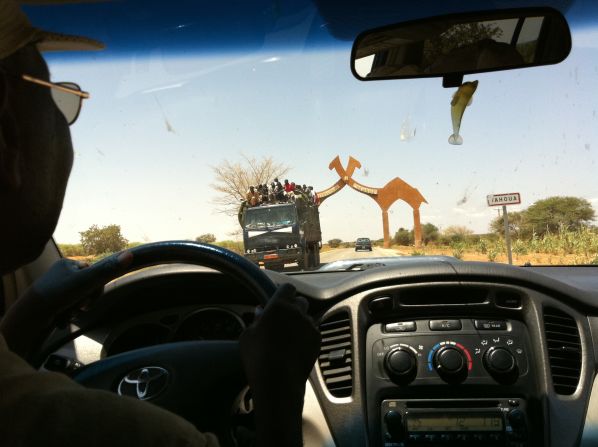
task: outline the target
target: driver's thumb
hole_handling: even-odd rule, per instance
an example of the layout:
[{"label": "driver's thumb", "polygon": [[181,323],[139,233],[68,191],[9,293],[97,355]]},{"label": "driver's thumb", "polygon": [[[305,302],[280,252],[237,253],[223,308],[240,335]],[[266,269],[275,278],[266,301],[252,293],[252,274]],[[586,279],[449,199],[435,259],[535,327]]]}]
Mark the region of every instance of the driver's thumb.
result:
[{"label": "driver's thumb", "polygon": [[82,271],[87,278],[89,280],[102,285],[123,274],[132,263],[133,261],[133,253],[127,250],[122,252],[112,255],[96,263]]}]

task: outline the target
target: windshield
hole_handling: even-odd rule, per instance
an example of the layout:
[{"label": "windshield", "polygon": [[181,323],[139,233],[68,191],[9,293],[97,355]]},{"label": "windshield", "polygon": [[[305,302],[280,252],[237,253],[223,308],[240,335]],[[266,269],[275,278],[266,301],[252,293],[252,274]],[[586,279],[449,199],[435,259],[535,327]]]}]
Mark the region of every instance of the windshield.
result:
[{"label": "windshield", "polygon": [[[466,82],[478,81],[455,136],[451,105],[456,88],[443,88],[441,78],[365,82],[355,79],[350,68],[352,41],[364,30],[431,14],[422,7],[400,5],[362,14],[334,2],[327,8],[307,1],[228,6],[183,1],[177,9],[164,2],[123,1],[32,5],[25,7],[35,26],[97,38],[108,46],[103,52],[47,53],[53,81],[74,81],[91,94],[71,130],[75,149],[75,162],[55,238],[65,256],[94,261],[116,250],[152,241],[183,239],[225,245],[269,269],[268,254],[278,253],[276,268],[312,270],[337,260],[443,255],[466,261],[508,262],[509,239],[513,264],[598,264],[598,233],[596,229],[598,136],[598,25],[594,2],[574,2],[562,11],[570,24],[574,49],[565,61],[557,65],[464,76]],[[265,229],[295,222],[295,206],[300,228],[279,241],[272,236],[264,246],[246,253],[243,229]],[[354,250],[363,233],[370,236],[373,251]],[[503,208],[502,194],[511,197]],[[509,221],[505,234],[505,210]]]},{"label": "windshield", "polygon": [[276,207],[261,207],[248,209],[245,214],[244,227],[249,230],[276,228],[291,225],[296,222],[294,208],[290,206],[278,206]]}]

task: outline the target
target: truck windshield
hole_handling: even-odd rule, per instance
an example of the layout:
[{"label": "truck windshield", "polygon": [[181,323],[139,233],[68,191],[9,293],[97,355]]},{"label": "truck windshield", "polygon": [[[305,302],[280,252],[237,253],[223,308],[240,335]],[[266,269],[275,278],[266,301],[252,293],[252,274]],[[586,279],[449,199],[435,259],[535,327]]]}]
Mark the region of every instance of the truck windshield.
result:
[{"label": "truck windshield", "polygon": [[284,226],[291,225],[295,222],[295,210],[293,206],[277,206],[275,207],[263,207],[247,209],[245,217],[245,228],[251,230],[257,230],[270,229]]}]

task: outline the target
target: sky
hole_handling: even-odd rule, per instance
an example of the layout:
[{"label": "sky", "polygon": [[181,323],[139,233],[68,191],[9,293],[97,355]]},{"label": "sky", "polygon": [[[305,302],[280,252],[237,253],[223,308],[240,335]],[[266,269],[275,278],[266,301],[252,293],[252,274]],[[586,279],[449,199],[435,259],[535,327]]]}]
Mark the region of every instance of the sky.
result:
[{"label": "sky", "polygon": [[[367,186],[381,187],[397,176],[419,190],[429,203],[421,205],[421,218],[442,228],[462,224],[483,234],[498,211],[486,205],[487,194],[521,192],[522,204],[509,209],[519,211],[540,199],[555,195],[570,195],[587,198],[598,210],[598,32],[592,27],[573,30],[574,49],[566,61],[559,65],[468,76],[465,81],[480,81],[471,106],[466,109],[461,129],[463,146],[448,145],[451,132],[450,102],[455,89],[443,89],[441,79],[360,82],[350,72],[351,42],[297,48],[265,43],[258,48],[222,54],[189,50],[176,52],[150,51],[78,57],[47,56],[54,81],[75,81],[92,94],[71,130],[75,149],[75,162],[55,238],[60,243],[78,243],[79,233],[92,225],[118,224],[129,241],[192,239],[203,233],[214,233],[219,240],[230,239],[238,227],[237,218],[219,214],[213,201],[216,193],[210,186],[215,180],[211,167],[225,160],[236,161],[243,154],[256,157],[269,156],[292,167],[288,179],[323,191],[339,179],[327,166],[339,154],[344,165],[351,155],[363,164],[353,177]],[[320,206],[323,239],[353,240],[359,237],[382,238],[382,221],[379,206],[370,198],[347,187]],[[412,228],[411,207],[399,201],[389,211],[391,234],[401,227]]]}]

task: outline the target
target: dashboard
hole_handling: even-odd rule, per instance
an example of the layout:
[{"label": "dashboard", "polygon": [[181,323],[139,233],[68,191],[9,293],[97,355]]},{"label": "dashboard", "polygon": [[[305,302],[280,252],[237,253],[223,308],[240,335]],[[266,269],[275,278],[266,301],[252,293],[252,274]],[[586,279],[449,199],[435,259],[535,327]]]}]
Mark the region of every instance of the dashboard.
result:
[{"label": "dashboard", "polygon": [[[332,446],[370,445],[388,447],[478,445],[514,447],[596,445],[594,434],[598,410],[590,401],[597,366],[598,296],[598,267],[524,268],[482,263],[419,259],[411,263],[352,272],[329,272],[285,275],[267,272],[276,283],[290,282],[310,301],[310,312],[319,325],[323,347],[311,374],[304,412],[305,445]],[[252,321],[258,300],[243,288],[216,271],[188,266],[172,265],[152,268],[119,279],[108,286],[99,306],[78,324],[92,328],[71,345],[59,347],[54,354],[83,364],[133,349],[164,343],[195,340],[235,340]]]},{"label": "dashboard", "polygon": [[217,340],[238,340],[243,330],[253,321],[254,311],[251,306],[219,305],[211,306],[189,306],[170,309],[166,312],[162,311],[154,312],[121,324],[111,329],[109,334],[103,342],[103,358],[132,350],[159,344],[186,341]]}]

